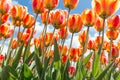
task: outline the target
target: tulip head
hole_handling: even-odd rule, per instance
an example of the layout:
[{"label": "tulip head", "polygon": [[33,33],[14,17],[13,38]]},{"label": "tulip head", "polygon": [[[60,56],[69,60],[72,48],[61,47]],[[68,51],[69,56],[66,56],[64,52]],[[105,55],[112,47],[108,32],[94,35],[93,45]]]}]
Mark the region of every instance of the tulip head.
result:
[{"label": "tulip head", "polygon": [[81,15],[77,14],[73,14],[75,15],[70,15],[68,22],[68,27],[70,32],[73,33],[78,33],[82,28],[83,22],[82,24]]},{"label": "tulip head", "polygon": [[79,0],[63,0],[64,6],[67,8],[71,9],[71,10],[76,8],[78,4]]},{"label": "tulip head", "polygon": [[108,28],[114,30],[119,29],[120,27],[120,19],[119,15],[115,15],[111,17],[108,21]]}]

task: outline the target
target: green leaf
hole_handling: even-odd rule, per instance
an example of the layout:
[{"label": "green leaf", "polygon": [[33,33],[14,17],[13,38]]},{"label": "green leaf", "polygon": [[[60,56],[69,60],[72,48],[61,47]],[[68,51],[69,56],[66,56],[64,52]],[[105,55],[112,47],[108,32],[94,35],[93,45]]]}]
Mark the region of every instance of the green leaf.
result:
[{"label": "green leaf", "polygon": [[100,75],[95,79],[98,80],[102,80],[106,74],[109,70],[113,63],[112,61],[112,63],[108,65],[102,73],[100,73]]},{"label": "green leaf", "polygon": [[61,61],[56,61],[58,62],[54,62],[54,65],[56,70],[60,70],[61,66]]},{"label": "green leaf", "polygon": [[24,64],[24,76],[25,78],[30,80],[31,79],[33,75],[31,71],[27,65],[28,64]]},{"label": "green leaf", "polygon": [[1,80],[8,80],[9,78],[9,66],[4,66],[2,72],[1,76]]},{"label": "green leaf", "polygon": [[85,59],[84,57],[83,64],[84,65],[88,64],[87,63],[90,59],[92,55],[92,51]]},{"label": "green leaf", "polygon": [[100,65],[100,54],[96,54],[94,58],[93,64],[92,67],[92,76],[95,77],[96,77],[99,71]]},{"label": "green leaf", "polygon": [[22,44],[22,45],[19,49],[13,61],[12,66],[15,70],[17,66],[18,66],[21,55],[23,48],[24,44]]},{"label": "green leaf", "polygon": [[82,80],[83,79],[83,75],[81,69],[78,71],[77,71],[75,79],[78,80]]},{"label": "green leaf", "polygon": [[118,71],[114,74],[114,80],[120,80],[120,70]]},{"label": "green leaf", "polygon": [[60,59],[60,57],[58,47],[57,41],[55,39],[54,44],[54,61],[59,61]]},{"label": "green leaf", "polygon": [[39,58],[37,54],[39,53],[36,47],[35,46],[34,56],[35,64],[39,78],[39,80],[40,80],[42,71],[42,65]]},{"label": "green leaf", "polygon": [[30,60],[33,58],[34,54],[33,53],[26,59],[25,63],[28,64],[29,64]]}]

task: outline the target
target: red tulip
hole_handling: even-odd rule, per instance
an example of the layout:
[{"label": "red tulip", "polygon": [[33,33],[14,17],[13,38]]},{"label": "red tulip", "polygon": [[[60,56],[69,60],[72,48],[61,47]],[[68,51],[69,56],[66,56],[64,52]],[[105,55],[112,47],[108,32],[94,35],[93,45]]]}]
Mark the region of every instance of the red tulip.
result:
[{"label": "red tulip", "polygon": [[73,76],[76,70],[75,67],[71,66],[69,66],[68,69],[69,74],[72,76]]},{"label": "red tulip", "polygon": [[32,0],[32,5],[33,11],[37,14],[42,13],[44,10],[44,0]]},{"label": "red tulip", "polygon": [[[58,33],[60,38],[63,39],[67,38],[68,36],[68,31],[66,31],[66,27],[64,27],[60,29],[59,28]],[[65,35],[65,33],[66,33],[66,34]]]},{"label": "red tulip", "polygon": [[73,14],[75,15],[70,15],[68,22],[68,27],[70,32],[73,33],[78,33],[82,28],[83,22],[82,24],[81,15],[77,14]]},{"label": "red tulip", "polygon": [[117,15],[112,16],[110,19],[109,17],[108,24],[108,28],[114,30],[115,30],[120,28],[120,17]]}]

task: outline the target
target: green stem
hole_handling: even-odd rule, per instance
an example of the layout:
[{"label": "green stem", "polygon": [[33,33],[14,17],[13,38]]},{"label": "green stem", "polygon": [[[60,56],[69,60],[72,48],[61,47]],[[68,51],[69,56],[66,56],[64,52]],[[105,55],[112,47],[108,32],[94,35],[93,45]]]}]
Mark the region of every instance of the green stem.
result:
[{"label": "green stem", "polygon": [[0,54],[1,54],[4,48],[4,46],[6,39],[4,39],[0,48]]},{"label": "green stem", "polygon": [[87,29],[86,40],[83,46],[83,48],[81,58],[80,57],[77,63],[77,68],[75,69],[77,69],[75,74],[76,76],[77,71],[79,71],[81,69],[83,61],[84,53],[85,53],[88,42],[88,38],[89,30],[90,27],[88,25]]},{"label": "green stem", "polygon": [[70,55],[70,50],[72,46],[73,39],[74,35],[74,33],[72,33],[71,41],[70,44],[68,52],[68,56],[66,61],[65,66],[63,70],[63,74],[62,78],[63,78],[62,80],[64,79],[64,75],[65,71],[67,67],[68,61],[68,59]]},{"label": "green stem", "polygon": [[109,58],[109,62],[111,62],[112,58],[112,45],[113,39],[111,37],[110,42],[110,51],[109,56],[110,54]]},{"label": "green stem", "polygon": [[6,62],[5,65],[8,65],[9,63],[9,59],[11,56],[11,45],[13,40],[15,29],[15,25],[14,28],[11,39],[10,40],[9,46],[7,52]]},{"label": "green stem", "polygon": [[26,45],[24,54],[23,59],[23,63],[25,61],[27,56],[29,52],[27,52],[28,50],[29,45],[30,46],[31,39],[32,40],[35,28],[35,25],[37,20],[38,14],[36,14],[34,27],[33,28],[32,32],[30,36],[30,38],[27,45]]},{"label": "green stem", "polygon": [[[68,14],[67,18],[66,29],[64,37],[65,35],[66,37],[66,35],[68,28],[68,22],[70,14],[70,9],[68,9]],[[67,39],[63,39],[62,48],[62,50],[61,51],[63,50],[63,45],[64,47],[65,41]],[[61,52],[60,52],[60,53],[61,53]]]}]

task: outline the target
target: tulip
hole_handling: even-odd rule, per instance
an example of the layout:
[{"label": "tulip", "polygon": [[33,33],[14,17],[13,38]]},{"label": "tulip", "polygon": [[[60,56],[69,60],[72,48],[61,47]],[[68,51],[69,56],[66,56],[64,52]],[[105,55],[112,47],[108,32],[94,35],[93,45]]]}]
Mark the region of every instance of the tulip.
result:
[{"label": "tulip", "polygon": [[60,29],[59,28],[58,33],[61,40],[62,38],[62,40],[67,38],[68,36],[68,31],[66,31],[66,27],[64,27]]},{"label": "tulip", "polygon": [[[42,13],[41,13],[40,17],[43,24],[46,24],[47,22],[47,20],[48,10],[46,10]],[[49,25],[51,22],[51,17],[50,19],[51,15],[49,15],[48,22]]]},{"label": "tulip", "polygon": [[80,34],[78,39],[81,45],[83,46],[85,44],[86,38],[86,31],[84,31],[81,33]]},{"label": "tulip", "polygon": [[78,4],[79,0],[63,0],[64,6],[67,8],[71,9],[71,10],[76,8]]},{"label": "tulip", "polygon": [[44,0],[44,5],[46,9],[51,10],[55,9],[58,5],[59,1],[60,0]]},{"label": "tulip", "polygon": [[62,45],[60,45],[58,46],[59,52],[61,52],[62,55],[67,55],[68,48],[65,44],[62,49]]},{"label": "tulip", "polygon": [[13,39],[11,47],[12,49],[16,49],[17,47],[17,40],[15,39]]},{"label": "tulip", "polygon": [[[95,22],[94,27],[96,31],[101,32],[103,29],[103,19],[99,17],[98,16]],[[104,27],[105,27],[105,26],[104,25]]]},{"label": "tulip", "polygon": [[97,47],[95,41],[90,40],[89,39],[87,48],[91,50],[96,50]]},{"label": "tulip", "polygon": [[114,30],[116,30],[120,28],[120,17],[117,15],[115,15],[111,17],[108,21],[108,28]]},{"label": "tulip", "polygon": [[39,38],[34,38],[34,45],[38,48],[40,46],[40,42]]},{"label": "tulip", "polygon": [[106,32],[106,37],[107,35],[108,39],[112,40],[110,39],[114,40],[118,37],[119,33],[119,31],[117,30],[112,30],[108,29]]},{"label": "tulip", "polygon": [[8,18],[9,18],[9,14],[7,13],[8,14],[4,14],[2,17],[2,24],[5,24],[3,23],[7,22]]},{"label": "tulip", "polygon": [[10,0],[0,0],[0,14],[4,15],[5,14],[8,12],[12,5],[12,1]]},{"label": "tulip", "polygon": [[29,28],[33,27],[34,23],[35,25],[35,20],[33,16],[29,14],[26,14],[23,19],[23,27],[25,28]]},{"label": "tulip", "polygon": [[67,59],[67,56],[65,55],[63,55],[61,61],[62,59],[62,63],[65,63]]},{"label": "tulip", "polygon": [[70,32],[73,33],[78,33],[82,28],[83,22],[82,24],[81,15],[75,14],[74,15],[70,15],[70,17],[68,21],[68,27]]},{"label": "tulip", "polygon": [[69,66],[68,69],[68,73],[72,76],[74,76],[75,71],[76,71],[75,67],[71,66]]},{"label": "tulip", "polygon": [[107,63],[107,58],[104,53],[104,51],[103,51],[100,56],[100,61],[101,63],[106,65]]},{"label": "tulip", "polygon": [[2,66],[3,61],[5,57],[3,54],[0,54],[0,66]]},{"label": "tulip", "polygon": [[32,5],[33,11],[37,14],[39,14],[43,12],[44,10],[44,0],[32,0]]},{"label": "tulip", "polygon": [[87,62],[86,66],[87,70],[88,68],[89,70],[92,65],[92,59],[91,59]]},{"label": "tulip", "polygon": [[[53,37],[53,33],[46,33],[46,37],[45,44],[46,47],[50,45],[51,39]],[[53,44],[53,41],[52,42]],[[51,43],[51,45],[52,45],[52,44]]]},{"label": "tulip", "polygon": [[94,24],[95,22],[95,15],[93,11],[89,9],[85,9],[82,13],[81,15],[82,21],[84,25],[90,27],[91,25],[91,28]]},{"label": "tulip", "polygon": [[107,18],[116,12],[119,8],[120,1],[118,0],[108,0],[110,1],[106,0],[93,0],[92,5],[94,10],[97,14],[98,15],[102,18],[106,19]]},{"label": "tulip", "polygon": [[119,49],[116,47],[112,47],[112,59],[114,59],[119,56]]},{"label": "tulip", "polygon": [[66,19],[68,14],[66,10],[58,10],[56,11],[51,13],[51,23],[55,29],[59,29],[60,28],[65,27],[66,23]]}]

